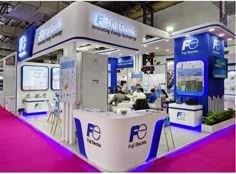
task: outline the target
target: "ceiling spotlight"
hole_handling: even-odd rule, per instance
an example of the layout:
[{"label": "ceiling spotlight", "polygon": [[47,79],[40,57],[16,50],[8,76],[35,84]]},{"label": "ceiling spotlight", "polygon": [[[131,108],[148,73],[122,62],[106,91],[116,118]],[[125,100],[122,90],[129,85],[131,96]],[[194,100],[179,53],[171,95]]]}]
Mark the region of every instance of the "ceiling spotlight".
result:
[{"label": "ceiling spotlight", "polygon": [[233,39],[231,38],[226,39],[229,41],[230,41]]},{"label": "ceiling spotlight", "polygon": [[166,49],[167,52],[171,50],[167,49]]},{"label": "ceiling spotlight", "polygon": [[189,37],[191,35],[186,34],[188,35],[185,35],[185,37]]},{"label": "ceiling spotlight", "polygon": [[164,40],[167,42],[170,40],[168,39]]},{"label": "ceiling spotlight", "polygon": [[222,33],[218,35],[220,36],[218,37],[223,37],[224,35],[224,33]]},{"label": "ceiling spotlight", "polygon": [[145,54],[149,55],[147,54],[150,54],[146,52]]},{"label": "ceiling spotlight", "polygon": [[210,32],[216,30],[214,28],[210,28],[209,30]]},{"label": "ceiling spotlight", "polygon": [[147,45],[145,44],[142,46],[147,47]]},{"label": "ceiling spotlight", "polygon": [[134,52],[137,54],[138,52],[139,51]]},{"label": "ceiling spotlight", "polygon": [[167,26],[166,31],[169,32],[173,32],[174,28],[173,26]]},{"label": "ceiling spotlight", "polygon": [[124,54],[119,54],[121,56]]},{"label": "ceiling spotlight", "polygon": [[82,44],[82,46],[85,46],[87,44]]},{"label": "ceiling spotlight", "polygon": [[159,49],[159,47],[154,48],[157,49]]}]

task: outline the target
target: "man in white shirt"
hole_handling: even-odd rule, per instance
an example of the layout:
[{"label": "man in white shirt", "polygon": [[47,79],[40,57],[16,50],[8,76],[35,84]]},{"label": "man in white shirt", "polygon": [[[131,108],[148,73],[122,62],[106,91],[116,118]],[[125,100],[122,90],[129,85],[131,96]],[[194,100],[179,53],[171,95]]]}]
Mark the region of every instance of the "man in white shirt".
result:
[{"label": "man in white shirt", "polygon": [[134,103],[135,103],[137,99],[146,99],[146,95],[142,92],[144,91],[143,88],[137,88],[137,92],[135,91],[132,97],[133,97]]}]

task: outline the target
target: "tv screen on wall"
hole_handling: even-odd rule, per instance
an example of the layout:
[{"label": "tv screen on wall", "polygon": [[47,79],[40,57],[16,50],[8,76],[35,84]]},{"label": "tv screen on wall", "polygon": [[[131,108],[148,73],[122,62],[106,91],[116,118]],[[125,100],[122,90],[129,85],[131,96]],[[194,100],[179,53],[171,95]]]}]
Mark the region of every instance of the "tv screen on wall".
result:
[{"label": "tv screen on wall", "polygon": [[54,90],[59,90],[60,78],[60,68],[58,67],[53,67],[51,70],[51,89]]},{"label": "tv screen on wall", "polygon": [[41,91],[48,90],[48,81],[49,71],[48,67],[44,66],[39,66],[25,65],[21,67],[21,89],[25,91]]},{"label": "tv screen on wall", "polygon": [[216,56],[215,61],[213,65],[213,77],[216,78],[227,78],[227,66],[228,62],[227,59],[219,57],[217,57]]}]

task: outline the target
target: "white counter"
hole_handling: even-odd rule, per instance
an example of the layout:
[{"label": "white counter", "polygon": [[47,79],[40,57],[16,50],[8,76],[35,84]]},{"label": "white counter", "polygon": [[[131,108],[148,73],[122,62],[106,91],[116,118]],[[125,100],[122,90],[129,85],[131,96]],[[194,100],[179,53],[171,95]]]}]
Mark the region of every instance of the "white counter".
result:
[{"label": "white counter", "polygon": [[188,126],[195,127],[201,124],[201,118],[203,113],[203,109],[202,105],[190,105],[182,104],[170,103],[169,106],[169,111],[170,121],[171,123],[175,123],[184,125]]},{"label": "white counter", "polygon": [[25,112],[28,114],[34,113],[47,112],[48,110],[48,104],[45,102],[49,100],[45,98],[44,98],[27,98],[23,100],[24,104]]},{"label": "white counter", "polygon": [[117,114],[110,112],[102,112],[91,110],[87,110],[74,110],[73,113],[75,120],[80,153],[88,159],[104,169],[110,171],[126,171],[136,166],[156,157],[161,133],[164,118],[166,117],[166,113],[160,112],[155,112],[151,110],[145,111],[130,112],[125,115]]}]

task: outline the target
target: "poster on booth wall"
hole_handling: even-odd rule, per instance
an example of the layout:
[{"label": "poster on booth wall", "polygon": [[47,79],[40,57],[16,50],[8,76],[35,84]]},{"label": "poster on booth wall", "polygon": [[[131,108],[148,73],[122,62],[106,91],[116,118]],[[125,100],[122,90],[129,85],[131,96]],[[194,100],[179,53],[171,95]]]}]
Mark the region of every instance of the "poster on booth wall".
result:
[{"label": "poster on booth wall", "polygon": [[133,72],[135,73],[131,73],[131,88],[132,92],[134,92],[136,87],[136,84],[140,84],[141,86],[143,78],[143,73],[141,72]]},{"label": "poster on booth wall", "polygon": [[165,83],[167,83],[166,88],[167,86],[167,93],[174,93],[174,60],[167,60],[167,64],[166,77],[167,82]]},{"label": "poster on booth wall", "polygon": [[61,102],[70,103],[75,103],[76,99],[76,89],[77,91],[76,84],[76,60],[75,56],[67,57],[62,56],[60,60],[60,100]]},{"label": "poster on booth wall", "polygon": [[166,82],[165,74],[163,73],[161,74],[144,74],[143,76],[142,85],[145,93],[150,93],[150,91],[153,87],[155,89],[159,87],[162,89],[165,89],[165,83],[166,85],[165,80]]},{"label": "poster on booth wall", "polygon": [[176,65],[176,90],[177,94],[182,95],[202,96],[204,93],[204,65],[203,61],[198,60],[196,61],[192,61],[178,62]]},{"label": "poster on booth wall", "polygon": [[236,78],[236,71],[234,70],[230,71],[228,71],[228,75],[226,79],[224,81],[224,89],[225,87],[224,92],[224,94],[229,95],[235,95],[235,90],[236,86],[235,82]]}]

